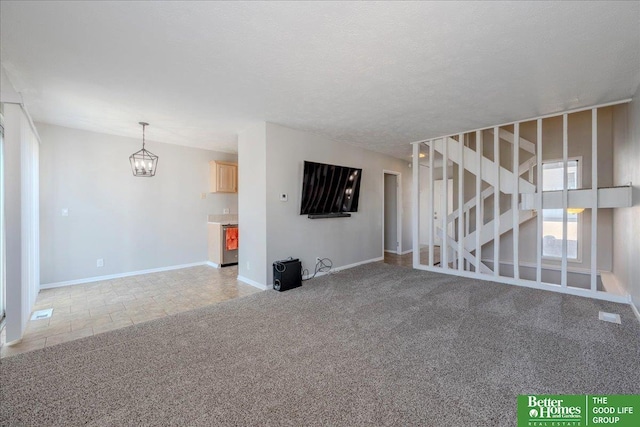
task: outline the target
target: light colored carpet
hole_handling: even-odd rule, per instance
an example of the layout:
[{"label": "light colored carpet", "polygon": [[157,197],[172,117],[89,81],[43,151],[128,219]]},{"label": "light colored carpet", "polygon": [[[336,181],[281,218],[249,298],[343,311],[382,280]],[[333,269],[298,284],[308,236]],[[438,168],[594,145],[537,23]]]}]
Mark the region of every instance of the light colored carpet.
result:
[{"label": "light colored carpet", "polygon": [[[430,273],[377,263],[306,281],[303,287],[282,293],[268,291],[115,331],[0,360],[0,425],[122,426],[127,425],[415,425],[446,426],[515,425],[516,395],[530,393],[640,393],[640,326],[628,306]],[[623,325],[608,324],[597,319],[599,309],[621,313]]]}]

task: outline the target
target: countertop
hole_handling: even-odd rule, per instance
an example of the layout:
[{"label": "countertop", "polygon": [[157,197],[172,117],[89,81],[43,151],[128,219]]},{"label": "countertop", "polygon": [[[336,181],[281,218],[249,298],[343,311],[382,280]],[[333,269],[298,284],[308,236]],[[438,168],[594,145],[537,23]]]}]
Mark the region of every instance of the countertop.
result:
[{"label": "countertop", "polygon": [[208,223],[228,225],[238,225],[238,214],[219,214],[217,215],[208,215],[207,221]]}]

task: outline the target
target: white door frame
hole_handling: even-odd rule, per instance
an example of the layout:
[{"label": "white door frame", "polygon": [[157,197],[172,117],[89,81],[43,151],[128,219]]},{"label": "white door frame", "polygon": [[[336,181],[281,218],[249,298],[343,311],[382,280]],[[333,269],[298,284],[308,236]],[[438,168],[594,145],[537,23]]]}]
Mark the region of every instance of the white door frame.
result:
[{"label": "white door frame", "polygon": [[0,174],[0,330],[2,330],[4,320],[6,312],[6,291],[5,268],[5,232],[4,209],[4,117],[0,113],[0,170],[2,171]]},{"label": "white door frame", "polygon": [[396,235],[398,244],[396,248],[396,254],[401,256],[403,247],[402,242],[402,187],[401,174],[400,172],[383,169],[382,178],[382,197],[383,201],[382,206],[382,236],[381,240],[382,254],[384,257],[385,249],[384,243],[385,205],[386,202],[385,197],[385,174],[395,175],[397,180],[396,195]]}]

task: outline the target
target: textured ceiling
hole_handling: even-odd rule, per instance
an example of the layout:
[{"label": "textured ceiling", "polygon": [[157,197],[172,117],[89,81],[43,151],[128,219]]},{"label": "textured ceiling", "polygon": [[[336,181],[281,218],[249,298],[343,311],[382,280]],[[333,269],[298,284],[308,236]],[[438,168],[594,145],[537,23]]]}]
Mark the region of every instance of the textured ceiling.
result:
[{"label": "textured ceiling", "polygon": [[256,122],[266,120],[408,159],[409,142],[632,96],[640,83],[640,2],[632,2],[276,2],[1,2],[1,63],[36,121],[124,136],[140,137],[139,120],[151,122],[147,139],[232,152],[237,148],[237,132]]}]

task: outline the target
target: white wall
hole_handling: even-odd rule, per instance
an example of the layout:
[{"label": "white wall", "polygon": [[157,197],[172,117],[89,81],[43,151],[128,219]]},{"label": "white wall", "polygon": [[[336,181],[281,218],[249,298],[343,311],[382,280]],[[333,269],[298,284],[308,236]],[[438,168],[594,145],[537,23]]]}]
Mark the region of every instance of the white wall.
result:
[{"label": "white wall", "polygon": [[[326,257],[332,259],[334,268],[376,259],[383,256],[382,242],[383,224],[382,212],[383,192],[383,169],[402,173],[403,199],[403,250],[411,248],[410,193],[412,179],[408,162],[331,140],[318,135],[291,129],[276,124],[266,123],[266,188],[267,284],[272,282],[271,262],[292,256],[301,259],[303,266],[313,272],[316,257]],[[300,202],[302,190],[303,164],[305,160],[359,168],[363,168],[358,211],[349,218],[310,219],[305,215],[300,215]],[[278,198],[281,193],[288,193],[288,202],[281,202]],[[241,173],[245,166],[241,151],[240,163]],[[243,208],[241,203],[241,219]]]},{"label": "white wall", "polygon": [[266,176],[267,172],[266,153],[266,123],[262,122],[240,133],[238,137],[238,154],[239,176],[238,180],[239,196],[238,200],[239,216],[239,256],[238,279],[257,286],[266,287],[267,281],[266,265],[267,261],[267,234],[266,193],[267,185]]},{"label": "white wall", "polygon": [[0,103],[0,318],[5,318],[6,298],[6,253],[5,238],[6,232],[5,217],[4,190],[5,186],[4,181],[5,176],[4,157],[4,107],[2,103]]},{"label": "white wall", "polygon": [[613,272],[618,281],[630,294],[636,308],[640,310],[640,165],[640,88],[634,96],[630,104],[623,106],[617,107],[614,116],[615,123],[614,154],[614,185],[624,185],[632,182],[634,207],[614,209],[614,221],[613,238],[614,242],[613,257]]},{"label": "white wall", "polygon": [[[133,177],[128,157],[141,148],[141,139],[114,136],[44,124],[37,124],[42,141],[40,171],[41,177],[40,197],[41,259],[41,282],[48,284],[205,261],[207,260],[207,214],[222,214],[224,208],[229,208],[232,214],[237,212],[237,194],[209,194],[209,161],[215,159],[236,161],[236,155],[147,141],[146,149],[159,156],[157,175],[152,178]],[[104,259],[104,267],[98,268],[95,261],[99,258]],[[68,209],[69,216],[61,216],[62,208]],[[206,199],[201,199],[201,193],[206,193]],[[146,135],[153,134],[150,126]]]},{"label": "white wall", "polygon": [[6,271],[6,293],[7,343],[20,338],[25,329],[39,289],[38,254],[38,161],[39,143],[28,118],[21,106],[16,104],[4,104],[3,109],[5,117],[4,160],[3,170],[4,178],[5,213]]},{"label": "white wall", "polygon": [[22,103],[22,97],[15,89],[8,77],[5,71],[4,67],[0,67],[0,90],[2,102]]}]

